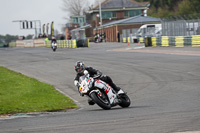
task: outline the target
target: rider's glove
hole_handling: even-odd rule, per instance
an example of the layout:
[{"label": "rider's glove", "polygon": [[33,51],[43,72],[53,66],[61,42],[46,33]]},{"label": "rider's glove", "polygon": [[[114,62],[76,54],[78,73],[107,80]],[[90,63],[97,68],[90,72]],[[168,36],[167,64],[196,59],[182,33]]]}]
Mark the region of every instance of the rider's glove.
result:
[{"label": "rider's glove", "polygon": [[74,85],[78,87],[79,86],[79,82],[76,80],[74,80]]},{"label": "rider's glove", "polygon": [[82,88],[80,86],[79,82],[76,80],[74,80],[74,85],[77,86],[78,90],[78,92],[79,92],[82,97],[83,95],[81,92]]}]

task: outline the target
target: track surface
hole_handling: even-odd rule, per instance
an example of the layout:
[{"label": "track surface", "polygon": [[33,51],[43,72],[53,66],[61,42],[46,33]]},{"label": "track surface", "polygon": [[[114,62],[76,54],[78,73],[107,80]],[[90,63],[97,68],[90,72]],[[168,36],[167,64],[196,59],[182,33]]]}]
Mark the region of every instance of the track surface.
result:
[{"label": "track surface", "polygon": [[[144,48],[141,46],[131,46],[127,47],[126,44],[110,43],[102,44],[91,44],[89,48],[67,49],[58,49],[55,53],[49,48],[0,48],[0,66],[4,66],[16,71],[44,82],[52,84],[59,90],[73,99],[79,105],[79,109],[66,112],[41,113],[29,115],[29,117],[21,117],[13,119],[0,119],[0,133],[89,133],[130,133],[169,133],[189,131],[200,131],[200,52],[200,48],[196,48],[186,47],[182,48],[168,47]],[[74,65],[77,60],[82,60],[88,65],[100,70],[105,74],[110,76],[116,84],[125,90],[128,94],[132,102],[130,107],[123,109],[117,106],[110,110],[103,110],[96,105],[92,106],[87,106],[87,98],[79,96],[77,90],[72,83],[75,76]]]}]

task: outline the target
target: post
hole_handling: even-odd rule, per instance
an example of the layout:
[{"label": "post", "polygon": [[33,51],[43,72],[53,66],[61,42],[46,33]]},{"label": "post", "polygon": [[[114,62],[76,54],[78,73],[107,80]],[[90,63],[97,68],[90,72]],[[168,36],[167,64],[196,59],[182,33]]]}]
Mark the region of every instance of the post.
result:
[{"label": "post", "polygon": [[101,7],[101,3],[99,1],[99,8],[100,20],[100,24],[101,22],[100,26],[102,26],[102,18]]}]

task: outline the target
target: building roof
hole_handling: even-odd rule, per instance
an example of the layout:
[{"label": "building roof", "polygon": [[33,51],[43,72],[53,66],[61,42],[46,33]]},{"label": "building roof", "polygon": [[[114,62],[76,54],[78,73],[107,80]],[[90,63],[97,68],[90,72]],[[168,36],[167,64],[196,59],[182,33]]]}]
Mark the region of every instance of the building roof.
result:
[{"label": "building roof", "polygon": [[102,28],[111,26],[116,25],[123,25],[128,24],[132,24],[136,23],[134,24],[141,23],[160,23],[161,21],[161,19],[160,18],[156,18],[147,16],[143,16],[139,15],[140,16],[136,16],[125,19],[121,19],[121,20],[114,21],[104,24],[103,25],[98,27],[98,29],[101,29]]},{"label": "building roof", "polygon": [[70,18],[83,18],[87,16],[83,15],[81,16],[70,16]]},{"label": "building roof", "polygon": [[84,26],[71,30],[71,32],[77,31],[84,30],[92,26],[89,24]]},{"label": "building roof", "polygon": [[[104,9],[119,9],[132,8],[147,7],[149,3],[147,2],[137,2],[134,0],[106,0],[101,3],[101,7],[102,11]],[[99,10],[99,5],[94,8],[91,10]]]}]

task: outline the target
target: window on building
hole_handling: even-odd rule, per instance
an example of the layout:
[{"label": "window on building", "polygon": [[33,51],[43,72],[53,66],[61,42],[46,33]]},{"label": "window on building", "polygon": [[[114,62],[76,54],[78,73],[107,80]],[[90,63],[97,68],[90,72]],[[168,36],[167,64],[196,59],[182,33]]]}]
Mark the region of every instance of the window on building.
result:
[{"label": "window on building", "polygon": [[128,11],[124,11],[124,17],[131,17],[139,15],[141,15],[142,11],[140,10],[132,10]]},{"label": "window on building", "polygon": [[136,10],[136,15],[141,15],[142,13],[142,11],[140,10]]},{"label": "window on building", "polygon": [[131,17],[135,16],[135,12],[136,11],[132,10],[130,11],[129,12],[129,17]]},{"label": "window on building", "polygon": [[73,23],[78,23],[78,18],[73,18]]},{"label": "window on building", "polygon": [[105,19],[111,18],[111,12],[102,12],[102,18]]},{"label": "window on building", "polygon": [[129,15],[128,11],[124,11],[124,17],[129,17]]},{"label": "window on building", "polygon": [[112,12],[112,18],[116,18],[116,12]]},{"label": "window on building", "polygon": [[103,19],[116,18],[116,12],[113,12],[105,11],[103,12],[102,13],[102,17]]}]

